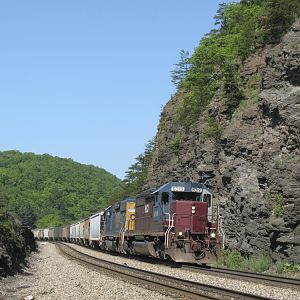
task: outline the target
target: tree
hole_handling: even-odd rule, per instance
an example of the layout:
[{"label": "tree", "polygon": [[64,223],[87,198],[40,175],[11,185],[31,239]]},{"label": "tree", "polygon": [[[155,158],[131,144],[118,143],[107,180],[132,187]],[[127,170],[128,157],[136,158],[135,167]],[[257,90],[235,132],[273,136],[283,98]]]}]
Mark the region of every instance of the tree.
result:
[{"label": "tree", "polygon": [[145,146],[144,152],[137,157],[135,162],[130,166],[126,172],[126,176],[122,183],[119,184],[113,191],[110,196],[110,204],[112,204],[127,197],[131,196],[135,196],[142,191],[144,185],[147,178],[148,172],[152,159],[154,149],[155,145],[154,139],[150,139]]},{"label": "tree", "polygon": [[48,226],[47,224],[57,224],[75,221],[95,211],[105,207],[107,204],[106,200],[115,186],[117,186],[121,181],[111,174],[100,168],[80,164],[68,159],[63,159],[46,155],[36,155],[32,153],[23,153],[15,151],[0,152],[0,206],[4,207],[10,211],[15,213],[23,222],[33,227],[40,221],[38,224]]},{"label": "tree", "polygon": [[177,88],[181,86],[180,85],[184,78],[185,78],[188,71],[190,67],[189,56],[189,52],[184,50],[180,50],[180,59],[179,63],[175,64],[175,68],[172,72],[171,70],[172,83],[174,83]]},{"label": "tree", "polygon": [[289,28],[295,19],[295,17],[300,15],[300,5],[299,0],[265,0],[264,4],[266,12],[266,16],[264,24],[265,32],[265,41],[268,42],[275,43],[279,42],[282,36]]}]

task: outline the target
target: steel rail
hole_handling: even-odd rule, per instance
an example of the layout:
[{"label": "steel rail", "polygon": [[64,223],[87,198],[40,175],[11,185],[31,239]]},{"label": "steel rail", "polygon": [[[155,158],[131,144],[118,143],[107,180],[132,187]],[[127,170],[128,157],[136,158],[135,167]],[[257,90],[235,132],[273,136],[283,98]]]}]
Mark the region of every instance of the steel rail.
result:
[{"label": "steel rail", "polygon": [[295,289],[300,289],[300,279],[294,278],[283,277],[274,275],[264,274],[254,273],[256,272],[238,271],[229,269],[221,268],[214,268],[212,267],[208,268],[186,265],[183,264],[181,268],[194,271],[201,273],[204,273],[210,275],[224,276],[229,277],[234,279],[245,280],[253,282],[257,282],[274,286],[287,287]]},{"label": "steel rail", "polygon": [[258,300],[269,299],[260,296],[227,289],[223,288],[182,279],[149,271],[147,271],[123,265],[100,259],[90,255],[81,252],[65,244],[55,243],[56,246],[61,254],[80,263],[99,272],[104,272],[115,277],[118,277],[124,280],[129,281],[135,284],[139,283],[144,288],[157,291],[158,289],[168,295],[173,296],[187,297],[187,299],[212,299],[216,300],[231,299]]}]

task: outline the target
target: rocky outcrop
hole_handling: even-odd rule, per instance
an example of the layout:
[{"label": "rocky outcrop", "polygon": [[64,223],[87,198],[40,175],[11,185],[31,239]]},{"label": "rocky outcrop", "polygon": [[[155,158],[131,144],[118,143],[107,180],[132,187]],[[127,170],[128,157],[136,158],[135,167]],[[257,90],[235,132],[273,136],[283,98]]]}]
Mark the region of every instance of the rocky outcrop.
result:
[{"label": "rocky outcrop", "polygon": [[11,214],[5,210],[0,209],[0,276],[4,276],[8,274],[12,274],[20,269],[21,264],[24,264],[26,256],[32,251],[36,251],[36,245],[32,231],[28,227],[23,225]]},{"label": "rocky outcrop", "polygon": [[[146,186],[155,186],[170,180],[187,180],[198,181],[205,180],[212,185],[219,203],[225,232],[225,243],[230,248],[237,248],[248,254],[262,252],[269,252],[274,260],[286,259],[300,264],[300,161],[299,157],[300,133],[300,19],[292,27],[291,31],[285,36],[280,44],[274,47],[268,47],[248,59],[240,68],[240,74],[243,81],[246,96],[230,120],[227,116],[221,90],[193,128],[182,128],[176,118],[176,112],[180,107],[182,97],[179,93],[169,101],[163,110],[156,138],[156,147]],[[208,128],[207,118],[214,118],[223,128],[213,139],[204,135]]]}]

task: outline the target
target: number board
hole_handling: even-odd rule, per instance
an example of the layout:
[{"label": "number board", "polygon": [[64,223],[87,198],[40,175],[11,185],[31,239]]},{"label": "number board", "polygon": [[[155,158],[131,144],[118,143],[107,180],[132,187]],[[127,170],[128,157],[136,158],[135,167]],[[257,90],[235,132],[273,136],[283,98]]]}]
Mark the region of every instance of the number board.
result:
[{"label": "number board", "polygon": [[185,187],[181,186],[172,186],[171,189],[171,191],[178,192],[184,192],[185,191]]},{"label": "number board", "polygon": [[198,188],[192,187],[191,191],[197,193],[202,193],[202,188]]}]

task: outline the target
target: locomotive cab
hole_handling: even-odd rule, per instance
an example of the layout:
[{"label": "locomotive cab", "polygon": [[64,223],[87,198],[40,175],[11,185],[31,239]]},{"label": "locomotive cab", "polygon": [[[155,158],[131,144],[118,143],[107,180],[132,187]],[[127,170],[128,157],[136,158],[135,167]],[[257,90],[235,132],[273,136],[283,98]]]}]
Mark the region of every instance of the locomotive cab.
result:
[{"label": "locomotive cab", "polygon": [[164,250],[165,256],[170,258],[178,262],[182,261],[196,263],[207,263],[215,261],[219,251],[219,239],[217,229],[217,222],[214,220],[218,217],[214,215],[212,193],[205,185],[188,182],[173,182],[165,185],[155,192],[161,204],[162,210],[164,238]]}]

